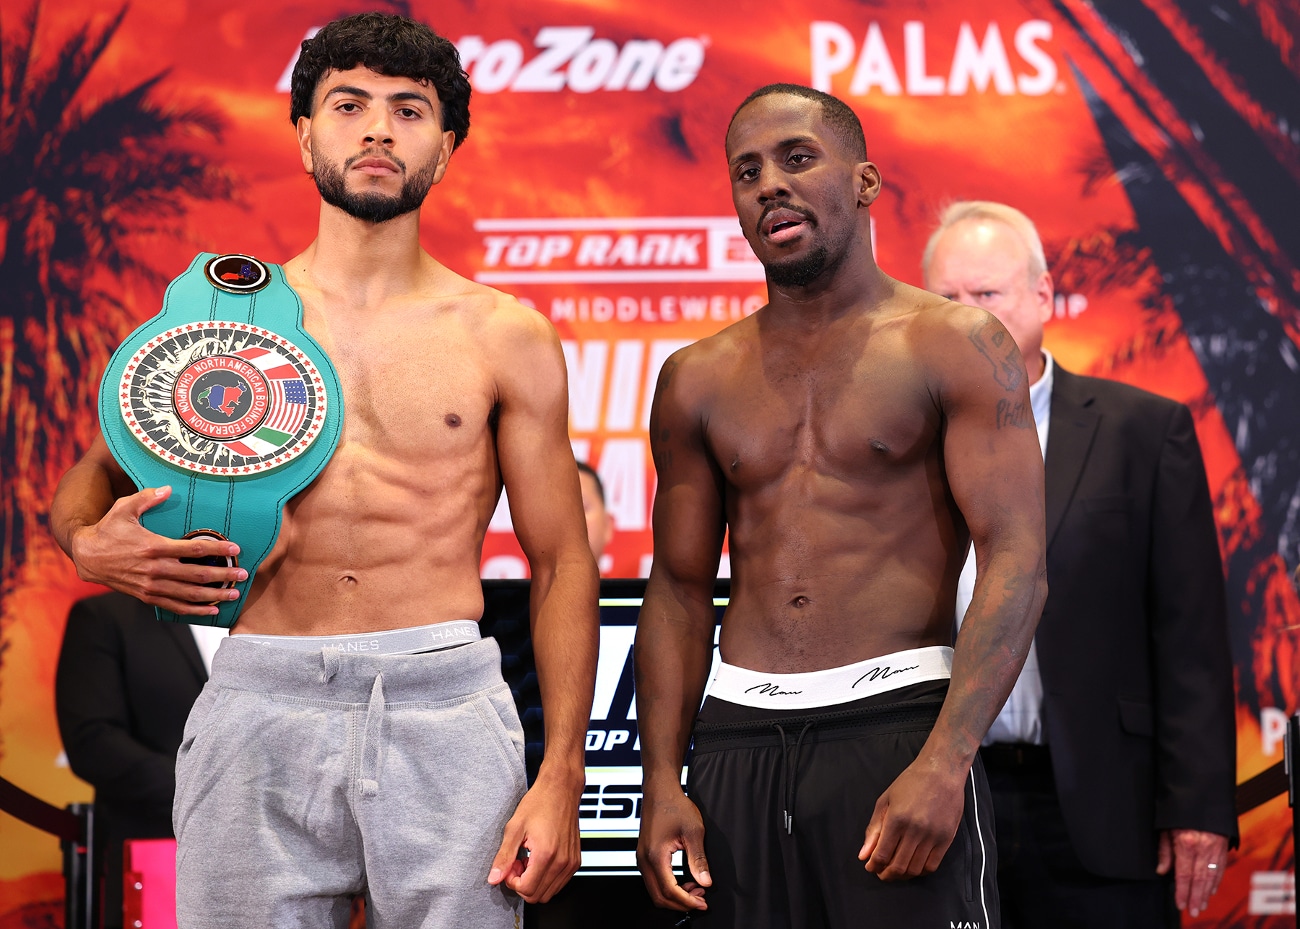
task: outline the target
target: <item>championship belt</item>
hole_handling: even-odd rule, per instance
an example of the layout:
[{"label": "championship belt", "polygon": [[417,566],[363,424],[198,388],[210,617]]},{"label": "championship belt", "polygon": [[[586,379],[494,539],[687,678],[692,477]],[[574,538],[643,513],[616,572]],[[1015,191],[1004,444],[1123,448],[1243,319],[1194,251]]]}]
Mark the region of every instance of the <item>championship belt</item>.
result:
[{"label": "championship belt", "polygon": [[103,435],[113,455],[139,488],[172,485],[172,496],[143,514],[141,524],[157,534],[178,539],[204,536],[235,541],[241,550],[237,559],[221,558],[219,564],[246,568],[248,579],[233,586],[241,592],[238,600],[220,601],[216,617],[182,616],[157,608],[161,620],[233,627],[258,566],[276,543],[285,502],[309,484],[323,468],[337,446],[342,422],[342,394],[336,371],[321,346],[303,329],[301,301],[285,280],[283,269],[244,255],[201,254],[167,288],[162,311],[133,332],[111,357],[99,393],[99,414]]}]

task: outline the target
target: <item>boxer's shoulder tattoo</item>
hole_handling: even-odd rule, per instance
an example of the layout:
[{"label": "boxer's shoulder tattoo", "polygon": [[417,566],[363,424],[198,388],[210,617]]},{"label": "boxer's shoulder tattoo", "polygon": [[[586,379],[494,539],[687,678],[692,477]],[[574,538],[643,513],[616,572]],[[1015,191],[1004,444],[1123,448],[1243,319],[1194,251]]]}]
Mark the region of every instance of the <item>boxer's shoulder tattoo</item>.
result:
[{"label": "boxer's shoulder tattoo", "polygon": [[680,429],[677,435],[665,424],[662,406],[680,361],[676,357],[670,357],[662,366],[655,394],[655,401],[652,408],[648,432],[651,444],[652,459],[657,469],[663,471],[671,467],[674,461],[674,457],[671,443],[676,439],[680,441]]},{"label": "boxer's shoulder tattoo", "polygon": [[658,391],[662,393],[668,389],[677,369],[679,362],[675,357],[670,357],[662,366],[659,379]]},{"label": "boxer's shoulder tattoo", "polygon": [[999,325],[995,325],[993,319],[989,317],[982,320],[973,327],[969,336],[970,340],[992,365],[994,380],[1007,391],[1018,390],[1022,384],[1025,376],[1019,348],[1006,330]]}]

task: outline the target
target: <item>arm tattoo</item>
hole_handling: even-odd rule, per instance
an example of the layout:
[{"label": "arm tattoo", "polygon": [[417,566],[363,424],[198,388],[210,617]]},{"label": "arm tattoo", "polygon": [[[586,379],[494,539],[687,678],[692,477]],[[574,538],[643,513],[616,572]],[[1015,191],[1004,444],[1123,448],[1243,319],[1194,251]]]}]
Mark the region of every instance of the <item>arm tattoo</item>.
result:
[{"label": "arm tattoo", "polygon": [[977,349],[989,360],[993,367],[993,377],[998,384],[1008,391],[1018,390],[1023,380],[1024,374],[1020,359],[1020,352],[1018,346],[1006,331],[1000,327],[992,327],[990,320],[986,319],[977,324],[970,334],[970,339]]},{"label": "arm tattoo", "polygon": [[650,420],[649,429],[652,459],[658,472],[663,473],[672,467],[674,457],[670,443],[673,436],[669,428],[660,424],[659,405],[670,384],[678,364],[676,359],[670,357],[661,369]]},{"label": "arm tattoo", "polygon": [[996,426],[999,430],[1006,426],[1017,428],[1028,428],[1034,425],[1029,406],[1023,403],[999,398],[997,402],[996,417]]},{"label": "arm tattoo", "polygon": [[668,434],[666,430],[661,436],[662,444],[652,444],[652,458],[657,471],[662,474],[672,468],[674,461],[673,449],[667,446]]},{"label": "arm tattoo", "polygon": [[657,389],[657,392],[662,392],[666,390],[670,384],[678,364],[677,360],[670,357],[661,368],[660,377]]}]

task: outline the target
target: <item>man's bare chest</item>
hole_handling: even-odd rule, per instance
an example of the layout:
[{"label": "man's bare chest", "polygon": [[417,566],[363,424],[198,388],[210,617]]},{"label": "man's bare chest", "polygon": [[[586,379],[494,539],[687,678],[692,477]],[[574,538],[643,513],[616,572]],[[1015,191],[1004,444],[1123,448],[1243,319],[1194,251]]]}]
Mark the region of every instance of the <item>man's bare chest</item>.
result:
[{"label": "man's bare chest", "polygon": [[752,481],[759,486],[793,470],[806,469],[847,480],[912,466],[926,457],[936,445],[942,423],[939,410],[922,377],[902,364],[860,364],[800,371],[742,370],[734,373],[707,414],[706,436],[714,457],[728,479],[740,486]]},{"label": "man's bare chest", "polygon": [[338,370],[344,398],[344,442],[359,443],[380,453],[437,458],[478,446],[491,437],[496,400],[494,372],[480,350],[459,334],[416,331],[379,338],[373,333],[351,338],[335,335],[328,350]]}]

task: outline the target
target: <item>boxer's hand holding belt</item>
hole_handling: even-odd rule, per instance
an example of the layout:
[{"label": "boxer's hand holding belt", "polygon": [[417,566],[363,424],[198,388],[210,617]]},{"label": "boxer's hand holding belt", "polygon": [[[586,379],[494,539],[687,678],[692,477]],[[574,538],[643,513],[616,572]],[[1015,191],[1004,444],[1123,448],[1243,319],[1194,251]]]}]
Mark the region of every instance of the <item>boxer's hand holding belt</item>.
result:
[{"label": "boxer's hand holding belt", "polygon": [[219,601],[216,617],[183,617],[158,608],[159,619],[233,627],[256,570],[278,537],[284,503],[316,477],[336,448],[342,421],[342,397],[336,372],[323,350],[302,327],[302,303],[285,281],[282,268],[246,256],[203,253],[167,289],[162,312],[133,332],[113,354],[100,387],[99,412],[102,430],[110,451],[139,488],[173,485],[171,497],[144,513],[140,522],[150,531],[175,539],[209,536],[239,544],[238,566],[249,572],[246,580],[236,584],[239,599]]}]

